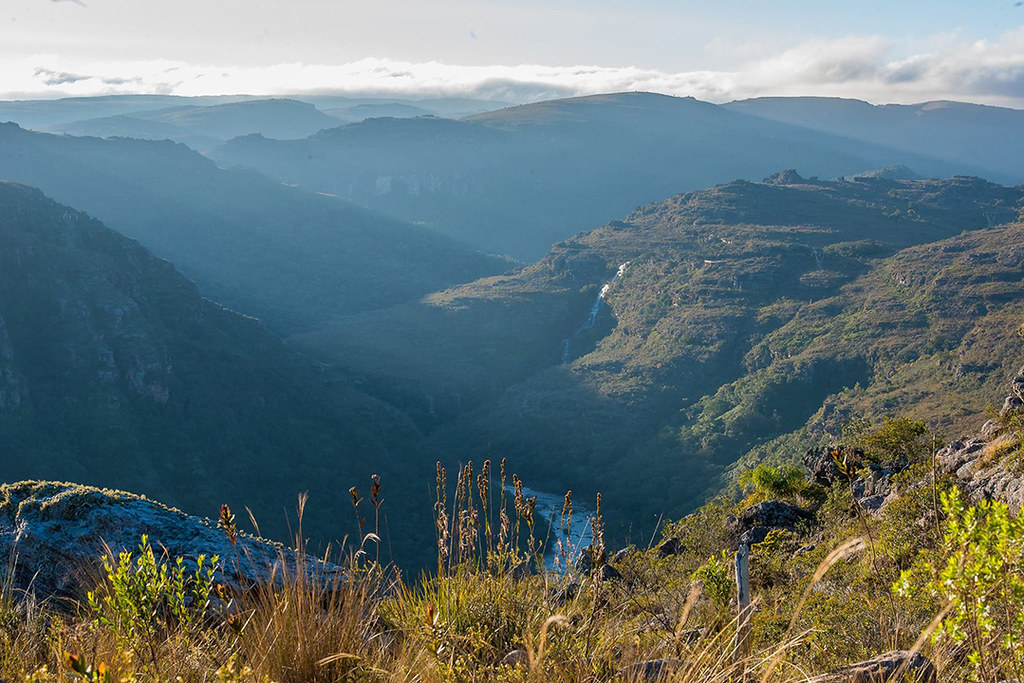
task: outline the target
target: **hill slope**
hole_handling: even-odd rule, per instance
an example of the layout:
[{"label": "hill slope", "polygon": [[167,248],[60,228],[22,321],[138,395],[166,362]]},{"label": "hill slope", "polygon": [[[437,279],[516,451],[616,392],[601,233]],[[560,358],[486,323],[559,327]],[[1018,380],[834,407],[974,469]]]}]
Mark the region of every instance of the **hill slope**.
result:
[{"label": "hill slope", "polygon": [[[400,407],[432,433],[437,452],[455,458],[509,457],[520,471],[543,478],[553,490],[566,486],[604,490],[620,523],[650,524],[652,514],[682,515],[709,493],[725,467],[759,444],[801,428],[832,395],[858,383],[881,395],[894,367],[911,361],[899,352],[899,330],[912,336],[908,349],[942,336],[945,352],[956,351],[955,335],[975,326],[998,326],[998,307],[972,307],[901,326],[857,311],[881,308],[849,290],[897,265],[901,249],[941,241],[968,229],[998,235],[981,229],[1016,219],[1024,205],[1024,188],[1006,188],[968,177],[934,181],[899,181],[872,178],[834,182],[812,181],[787,171],[759,183],[740,182],[677,196],[557,245],[549,255],[520,274],[483,280],[432,295],[420,303],[368,314],[294,338],[295,342],[357,373],[368,390]],[[901,402],[862,403],[868,415],[918,406],[923,410],[946,396],[923,378],[912,388],[909,373]],[[958,389],[965,415],[983,410],[986,383],[1000,381],[1001,361],[991,361],[963,382],[981,382],[978,392]],[[822,331],[807,322],[819,318],[836,321],[850,315],[864,327],[819,340],[821,354],[800,353]],[[1024,296],[1019,283],[1005,273],[978,271],[979,280]],[[932,306],[956,306],[955,286],[965,285],[959,274],[951,287],[927,293]]]},{"label": "hill slope", "polygon": [[767,97],[733,102],[722,106],[728,109],[878,145],[989,169],[988,179],[1019,184],[1024,181],[1024,111],[959,102],[939,101],[908,105],[874,105],[858,100],[812,97]]},{"label": "hill slope", "polygon": [[340,126],[344,121],[319,111],[312,104],[286,99],[262,99],[211,105],[181,106],[165,109],[81,120],[49,127],[47,131],[80,136],[112,137],[116,136],[157,140],[170,139],[187,144],[195,149],[202,151],[237,136],[256,133],[279,139],[304,138],[322,129]]},{"label": "hill slope", "polygon": [[811,175],[833,177],[901,163],[929,176],[979,171],[970,165],[945,162],[754,117],[695,100],[644,93],[624,93],[536,103],[473,116],[457,122],[427,118],[373,120],[322,132],[305,140],[281,142],[252,136],[237,139],[209,152],[219,163],[251,167],[282,181],[333,194],[406,220],[419,222],[490,251],[532,260],[545,254],[552,243],[626,213],[636,207],[677,193],[739,178],[758,179],[781,168],[796,167]]},{"label": "hill slope", "polygon": [[[47,199],[36,189],[0,182],[0,463],[6,479],[71,478],[94,485],[129,488],[201,514],[214,514],[221,503],[252,507],[265,532],[288,539],[283,510],[293,510],[298,492],[309,491],[313,501],[306,522],[307,532],[322,540],[347,533],[337,522],[347,503],[336,494],[380,471],[388,486],[397,486],[408,466],[401,454],[411,449],[419,437],[406,419],[340,378],[287,353],[282,343],[253,319],[239,315],[205,299],[172,266],[92,218]],[[414,534],[396,499],[393,532]]]},{"label": "hill slope", "polygon": [[0,125],[0,177],[38,187],[56,199],[87,211],[164,257],[174,261],[207,295],[231,307],[261,317],[277,329],[294,329],[315,324],[340,314],[390,305],[420,296],[435,289],[505,270],[509,263],[452,242],[449,238],[325,197],[283,186],[252,172],[227,171],[181,144],[121,139],[78,138],[29,132],[11,124]]}]

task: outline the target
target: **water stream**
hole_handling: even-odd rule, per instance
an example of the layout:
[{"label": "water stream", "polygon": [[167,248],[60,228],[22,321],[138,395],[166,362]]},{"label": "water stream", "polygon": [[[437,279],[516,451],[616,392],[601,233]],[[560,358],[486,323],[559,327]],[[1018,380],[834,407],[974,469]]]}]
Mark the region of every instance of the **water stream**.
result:
[{"label": "water stream", "polygon": [[619,265],[617,273],[607,282],[603,285],[596,298],[584,323],[574,332],[572,336],[563,340],[561,357],[562,359],[562,364],[568,364],[570,360],[571,343],[584,332],[593,328],[596,322],[606,295],[612,285],[617,279],[623,275],[630,262],[628,261]]},{"label": "water stream", "polygon": [[[525,498],[534,497],[536,501],[534,512],[536,538],[543,545],[545,568],[553,571],[555,567],[555,559],[563,547],[568,558],[575,558],[581,549],[592,544],[592,532],[590,520],[593,515],[592,510],[573,501],[573,510],[571,526],[568,530],[564,527],[561,515],[564,501],[564,496],[539,491],[523,486],[522,490]],[[514,489],[508,485],[507,491],[514,495]],[[564,564],[560,568],[564,573],[565,569]]]}]

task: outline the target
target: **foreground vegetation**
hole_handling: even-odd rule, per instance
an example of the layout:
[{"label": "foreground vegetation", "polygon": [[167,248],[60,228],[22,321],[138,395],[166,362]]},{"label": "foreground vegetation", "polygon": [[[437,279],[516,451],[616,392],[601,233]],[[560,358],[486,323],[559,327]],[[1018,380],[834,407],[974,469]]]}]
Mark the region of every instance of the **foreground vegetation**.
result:
[{"label": "foreground vegetation", "polygon": [[[663,542],[612,553],[605,549],[599,499],[595,516],[575,520],[571,492],[555,526],[589,525],[593,542],[585,548],[550,546],[557,571],[541,571],[547,521],[538,518],[517,477],[466,465],[448,486],[448,473],[438,465],[436,486],[437,570],[415,581],[380,563],[378,521],[384,498],[380,479],[374,479],[366,497],[350,491],[361,544],[349,557],[343,578],[317,580],[283,559],[272,580],[250,587],[220,585],[214,568],[239,558],[200,558],[198,562],[162,557],[146,537],[133,553],[108,554],[94,579],[83,572],[81,597],[37,602],[15,591],[8,570],[0,610],[0,676],[9,681],[56,681],[68,676],[95,681],[277,681],[281,683],[372,680],[589,681],[663,678],[680,681],[797,681],[893,649],[920,650],[936,664],[940,681],[1000,681],[1024,671],[1024,521],[997,502],[968,506],[950,481],[933,475],[924,426],[909,420],[889,420],[871,430],[860,424],[847,435],[857,446],[833,450],[841,478],[827,486],[796,469],[761,466],[742,477],[743,500],[714,502],[663,529]],[[754,603],[750,655],[734,657],[735,597],[732,550],[736,544],[735,516],[766,500],[791,503],[813,512],[798,526],[774,529],[751,548],[750,573]],[[855,483],[870,467],[904,467],[891,481],[897,496],[876,516],[855,501]],[[998,457],[1019,458],[1018,424],[1007,419]],[[232,543],[239,531],[228,507],[221,510],[220,527]]]}]

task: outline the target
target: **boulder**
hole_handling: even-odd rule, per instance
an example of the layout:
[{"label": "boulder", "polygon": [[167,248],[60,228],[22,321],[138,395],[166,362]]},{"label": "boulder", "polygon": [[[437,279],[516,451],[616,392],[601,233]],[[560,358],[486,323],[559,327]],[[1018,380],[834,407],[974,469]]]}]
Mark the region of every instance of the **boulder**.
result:
[{"label": "boulder", "polygon": [[617,581],[623,578],[622,574],[611,565],[605,564],[594,571],[593,575],[596,581]]},{"label": "boulder", "polygon": [[634,546],[630,545],[615,552],[610,559],[610,563],[614,565],[622,562],[628,558],[632,553],[636,552],[636,548]]},{"label": "boulder", "polygon": [[761,526],[771,528],[794,528],[800,523],[813,518],[810,513],[797,506],[778,500],[769,500],[755,505],[745,510],[740,517],[740,523],[748,528],[756,526]]},{"label": "boulder", "polygon": [[681,555],[685,551],[685,547],[680,539],[672,537],[663,540],[656,548],[658,556],[662,558]]},{"label": "boulder", "polygon": [[336,565],[322,563],[314,558],[300,558],[288,548],[242,532],[236,533],[237,552],[224,531],[211,520],[192,516],[134,494],[65,483],[31,481],[0,485],[0,556],[15,558],[13,582],[17,591],[33,593],[38,598],[76,595],[82,588],[81,576],[95,573],[105,553],[136,552],[144,534],[154,550],[171,558],[181,557],[194,567],[199,555],[220,557],[215,580],[233,590],[243,591],[274,580],[274,566],[284,562],[291,573],[298,566],[311,577],[329,580],[342,576],[342,569]]},{"label": "boulder", "polygon": [[754,505],[743,512],[739,518],[731,517],[727,519],[727,524],[737,539],[737,545],[753,545],[764,541],[767,536],[772,530],[779,529],[794,531],[798,525],[809,520],[813,519],[813,515],[797,506],[777,500],[771,500]]},{"label": "boulder", "polygon": [[810,679],[807,683],[902,683],[912,681],[916,683],[933,683],[937,678],[936,669],[929,659],[920,654],[907,651],[891,651],[869,660],[850,665]]},{"label": "boulder", "polygon": [[837,481],[848,481],[839,463],[844,463],[845,469],[849,472],[857,471],[863,464],[865,457],[863,450],[840,446],[813,448],[807,450],[804,455],[803,462],[814,482],[826,487],[830,486]]},{"label": "boulder", "polygon": [[589,546],[581,550],[574,567],[581,573],[589,573],[593,571],[595,567],[598,567],[606,563],[607,555],[605,551],[591,546]]},{"label": "boulder", "polygon": [[874,495],[861,498],[856,501],[864,511],[874,514],[880,512],[887,500],[887,495]]},{"label": "boulder", "polygon": [[517,649],[511,651],[504,656],[501,662],[502,666],[507,666],[512,668],[523,667],[529,667],[529,663],[530,659],[528,653],[522,649]]},{"label": "boulder", "polygon": [[981,428],[979,436],[986,441],[990,441],[999,435],[1002,431],[1002,427],[998,421],[994,420],[988,420]]},{"label": "boulder", "polygon": [[999,412],[1000,417],[1006,417],[1020,410],[1024,403],[1021,398],[1015,395],[1007,396],[1002,407]]}]

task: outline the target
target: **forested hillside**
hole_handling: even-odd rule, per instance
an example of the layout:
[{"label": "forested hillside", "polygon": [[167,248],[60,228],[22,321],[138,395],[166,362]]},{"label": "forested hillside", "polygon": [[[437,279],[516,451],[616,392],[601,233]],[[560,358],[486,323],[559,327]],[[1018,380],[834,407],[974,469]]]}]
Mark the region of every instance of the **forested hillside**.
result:
[{"label": "forested hillside", "polygon": [[[251,507],[265,533],[280,539],[291,536],[286,515],[294,520],[298,494],[308,490],[312,502],[305,524],[317,548],[350,532],[339,520],[349,502],[339,494],[379,473],[391,488],[411,487],[417,432],[406,418],[336,374],[294,355],[257,321],[206,299],[170,264],[86,215],[54,202],[35,189],[0,182],[0,466],[9,480],[46,478],[128,488],[196,513],[214,515],[220,503]],[[420,561],[428,535],[396,498],[391,532],[416,541],[395,547],[395,556]]]},{"label": "forested hillside", "polygon": [[435,294],[418,303],[358,316],[294,338],[293,342],[350,371],[367,390],[399,407],[427,430],[437,456],[454,461],[501,455],[555,489],[602,490],[616,528],[647,528],[659,514],[682,515],[724,484],[723,472],[754,448],[759,458],[779,459],[769,444],[782,437],[791,453],[839,430],[848,418],[908,414],[932,420],[938,430],[955,431],[980,412],[1018,354],[1013,336],[1023,274],[1016,258],[1016,228],[991,228],[1018,219],[1024,191],[964,177],[933,181],[900,181],[872,178],[825,182],[785,172],[758,183],[736,182],[643,207],[625,218],[558,244],[548,256],[517,275],[487,279]]}]

